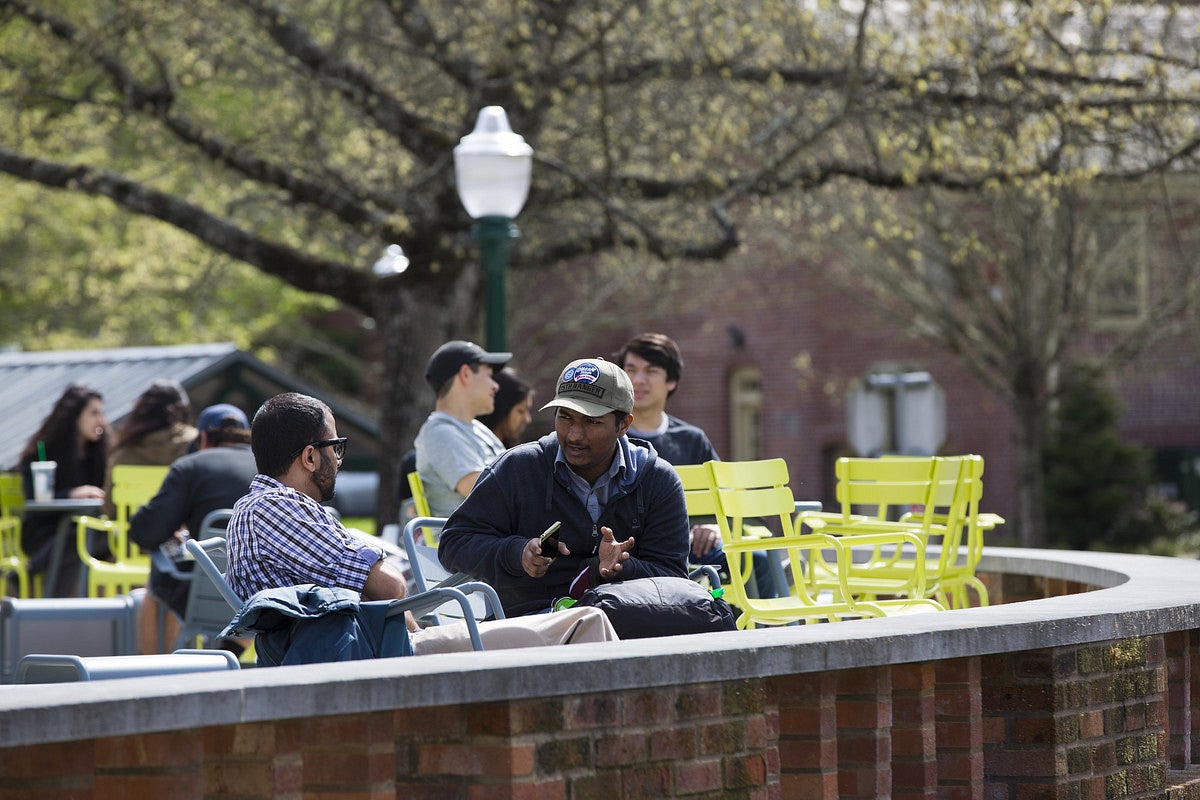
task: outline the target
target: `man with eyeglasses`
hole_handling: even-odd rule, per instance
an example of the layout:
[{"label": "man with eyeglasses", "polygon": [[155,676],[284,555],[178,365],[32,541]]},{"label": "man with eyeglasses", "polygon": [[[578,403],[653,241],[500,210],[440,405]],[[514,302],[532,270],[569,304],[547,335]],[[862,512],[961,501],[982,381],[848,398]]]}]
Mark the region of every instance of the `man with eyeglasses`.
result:
[{"label": "man with eyeglasses", "polygon": [[[304,585],[352,590],[368,601],[402,599],[408,592],[401,566],[387,559],[382,547],[348,532],[324,504],[334,496],[336,478],[348,440],[338,435],[333,415],[326,403],[305,395],[289,392],[268,399],[256,413],[251,424],[251,444],[259,474],[254,477],[247,495],[236,503],[228,528],[228,583],[245,600],[262,592]],[[589,608],[581,615],[547,615],[545,620],[504,620],[481,623],[480,632],[485,649],[612,640],[618,638],[602,612]],[[471,644],[464,624],[421,629],[409,613],[406,617],[413,654],[471,650]]]}]

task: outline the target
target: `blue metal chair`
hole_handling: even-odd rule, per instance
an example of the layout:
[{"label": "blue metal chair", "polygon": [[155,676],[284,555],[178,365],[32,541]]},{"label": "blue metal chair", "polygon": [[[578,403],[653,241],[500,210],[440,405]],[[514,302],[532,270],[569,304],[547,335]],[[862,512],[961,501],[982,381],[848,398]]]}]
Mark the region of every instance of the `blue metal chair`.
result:
[{"label": "blue metal chair", "polygon": [[[227,543],[224,537],[212,537],[204,541],[188,540],[185,545],[195,559],[199,573],[193,577],[193,587],[199,585],[206,598],[206,605],[215,605],[215,598],[210,597],[213,592],[227,605],[220,613],[225,615],[225,623],[229,622],[235,613],[242,608],[244,602],[226,581],[222,568],[227,564]],[[400,600],[391,601],[388,616],[410,612],[419,617],[450,601],[457,603],[463,615],[474,650],[482,652],[483,646],[478,629],[477,621],[472,612],[470,601],[464,592],[457,588],[439,586],[410,596]]]}]

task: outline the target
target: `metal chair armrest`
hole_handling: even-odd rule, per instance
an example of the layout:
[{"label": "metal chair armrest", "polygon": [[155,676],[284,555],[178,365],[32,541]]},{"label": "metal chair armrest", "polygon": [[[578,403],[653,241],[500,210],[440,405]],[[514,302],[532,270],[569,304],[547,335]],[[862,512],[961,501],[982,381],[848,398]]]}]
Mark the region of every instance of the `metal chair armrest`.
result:
[{"label": "metal chair armrest", "polygon": [[395,601],[389,606],[388,616],[410,611],[416,615],[435,608],[446,602],[453,601],[459,604],[463,614],[463,621],[466,625],[472,642],[473,650],[482,651],[483,647],[476,620],[473,614],[470,602],[466,595],[457,588],[439,586],[413,596]]},{"label": "metal chair armrest", "polygon": [[698,580],[701,575],[706,576],[709,581],[711,589],[717,589],[721,588],[721,582],[718,571],[714,566],[706,564],[701,565],[697,565],[689,572],[689,578],[693,580]]}]

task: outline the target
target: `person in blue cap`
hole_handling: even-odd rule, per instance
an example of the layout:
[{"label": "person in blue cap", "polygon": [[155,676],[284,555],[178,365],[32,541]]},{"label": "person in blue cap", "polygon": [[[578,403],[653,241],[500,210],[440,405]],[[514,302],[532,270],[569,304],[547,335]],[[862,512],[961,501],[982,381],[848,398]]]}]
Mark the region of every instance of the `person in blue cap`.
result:
[{"label": "person in blue cap", "polygon": [[[204,409],[197,420],[199,449],[173,461],[157,494],[132,517],[128,534],[137,545],[148,552],[197,534],[203,519],[211,511],[230,508],[247,492],[257,470],[250,444],[250,427],[245,412],[232,404],[217,404]],[[157,652],[160,648],[146,646],[157,639],[158,602],[164,604],[179,619],[184,618],[190,582],[173,577],[152,559],[148,596],[142,605],[139,623],[143,651]],[[178,621],[170,619],[162,644],[170,646]],[[194,565],[182,560],[174,565],[179,571],[188,571]]]}]

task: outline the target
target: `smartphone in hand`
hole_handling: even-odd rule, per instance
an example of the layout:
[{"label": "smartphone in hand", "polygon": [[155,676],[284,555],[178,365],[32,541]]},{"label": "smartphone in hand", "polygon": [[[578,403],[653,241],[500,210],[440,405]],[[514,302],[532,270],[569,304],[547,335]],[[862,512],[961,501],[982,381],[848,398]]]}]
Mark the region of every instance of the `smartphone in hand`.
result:
[{"label": "smartphone in hand", "polygon": [[556,521],[539,537],[540,555],[549,558],[556,558],[559,554],[558,546],[559,542],[558,538],[555,534],[561,526],[561,521]]}]

